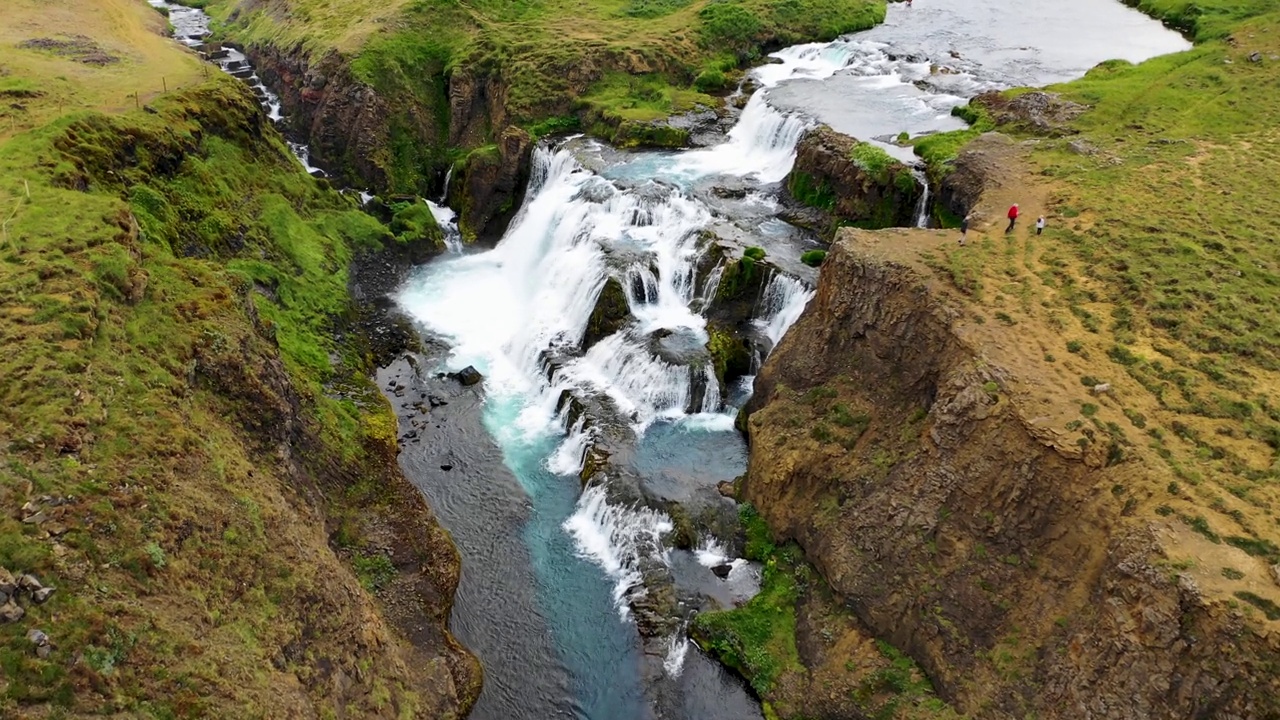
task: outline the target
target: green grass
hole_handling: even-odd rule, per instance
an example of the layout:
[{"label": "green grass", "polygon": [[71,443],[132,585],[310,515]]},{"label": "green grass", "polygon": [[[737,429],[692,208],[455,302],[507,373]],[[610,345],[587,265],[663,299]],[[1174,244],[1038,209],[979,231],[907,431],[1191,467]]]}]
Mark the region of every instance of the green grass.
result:
[{"label": "green grass", "polygon": [[801,262],[812,267],[818,267],[822,265],[826,258],[827,252],[823,250],[811,250],[803,253],[800,258]]},{"label": "green grass", "polygon": [[694,618],[691,632],[703,647],[727,665],[743,674],[756,692],[762,695],[769,693],[778,677],[785,671],[803,672],[796,646],[796,627],[795,604],[802,585],[807,582],[809,570],[803,564],[798,547],[790,544],[781,548],[774,545],[767,527],[751,505],[743,505],[740,513],[747,539],[746,557],[764,562],[761,591],[746,604],[733,610],[703,613]]},{"label": "green grass", "polygon": [[[0,203],[10,220],[0,252],[0,335],[6,340],[0,374],[23,381],[4,384],[0,434],[13,440],[0,464],[0,503],[13,508],[38,495],[74,495],[57,560],[50,541],[9,512],[0,517],[0,566],[30,571],[59,589],[47,605],[30,608],[28,616],[51,634],[57,647],[48,661],[35,657],[23,637],[28,623],[0,626],[0,716],[32,703],[52,702],[53,711],[171,717],[255,711],[280,680],[271,655],[304,632],[315,632],[312,650],[351,663],[332,643],[357,624],[389,640],[380,621],[368,626],[356,597],[335,600],[330,589],[344,574],[315,521],[375,505],[394,460],[395,418],[366,376],[368,359],[354,332],[339,344],[334,332],[348,317],[347,268],[354,252],[395,242],[391,232],[301,170],[241,83],[219,75],[206,85],[157,100],[152,110],[119,117],[81,112],[0,145]],[[406,708],[416,703],[401,673],[388,666],[375,671]],[[324,499],[311,511],[299,494]],[[320,703],[327,690],[310,687]]]},{"label": "green grass", "polygon": [[[740,68],[758,59],[766,50],[794,43],[827,39],[883,21],[884,0],[596,0],[587,4],[572,0],[474,0],[463,5],[452,0],[349,0],[336,4],[326,0],[280,0],[288,13],[273,12],[249,0],[211,0],[210,9],[222,32],[246,43],[301,48],[316,59],[336,48],[350,56],[353,75],[377,89],[387,105],[390,141],[370,159],[385,171],[390,189],[403,192],[424,188],[433,173],[451,162],[450,142],[472,147],[493,141],[508,123],[532,129],[548,119],[576,116],[581,127],[624,145],[678,146],[687,142],[687,133],[642,127],[665,116],[717,102],[706,95],[732,85]],[[445,77],[465,75],[491,90],[484,127],[450,128]],[[352,165],[355,158],[340,158],[339,164]]]},{"label": "green grass", "polygon": [[[1087,362],[1091,376],[1122,373],[1142,387],[1123,401],[1123,415],[1156,438],[1152,488],[1163,488],[1174,478],[1187,487],[1180,512],[1207,539],[1234,538],[1258,553],[1280,541],[1274,509],[1280,472],[1280,334],[1280,248],[1273,230],[1280,225],[1280,203],[1269,179],[1279,175],[1280,96],[1270,90],[1280,81],[1280,64],[1269,58],[1280,53],[1280,6],[1273,2],[1145,0],[1130,3],[1188,33],[1197,43],[1193,49],[1135,65],[1121,61],[1104,62],[1080,79],[1048,89],[1090,108],[1071,124],[1072,138],[1040,138],[1030,153],[1034,172],[1051,189],[1049,240],[1037,259],[1045,265],[1045,307],[1053,308],[1061,334],[1090,339],[1067,341],[1066,349]],[[943,174],[963,143],[994,126],[983,112],[969,107],[956,111],[974,124],[970,129],[920,139],[915,146],[935,174]],[[949,259],[948,268],[961,286],[969,280],[972,260]],[[1093,154],[1074,153],[1068,143],[1079,140],[1099,150]],[[1028,129],[1004,127],[1000,129],[1020,137]],[[1200,505],[1216,510],[1205,518]]]}]

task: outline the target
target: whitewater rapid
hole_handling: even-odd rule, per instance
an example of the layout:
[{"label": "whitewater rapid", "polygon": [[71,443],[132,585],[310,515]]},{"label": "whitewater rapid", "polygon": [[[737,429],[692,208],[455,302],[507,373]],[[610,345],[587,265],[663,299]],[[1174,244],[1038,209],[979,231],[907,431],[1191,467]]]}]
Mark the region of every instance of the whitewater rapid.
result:
[{"label": "whitewater rapid", "polygon": [[[734,176],[756,187],[754,202],[770,207],[771,185],[783,179],[794,164],[797,142],[813,122],[801,114],[779,112],[767,102],[767,89],[792,77],[826,77],[840,70],[849,56],[838,44],[793,47],[778,54],[781,62],[755,71],[759,85],[723,145],[675,154],[638,153],[625,160],[646,176],[595,172],[580,163],[582,140],[535,148],[526,199],[497,246],[486,252],[453,254],[434,262],[402,289],[397,302],[430,333],[450,344],[449,368],[475,366],[484,374],[487,402],[511,419],[494,428],[499,444],[516,454],[555,438],[554,449],[541,460],[543,468],[572,482],[597,431],[581,417],[569,427],[562,395],[603,398],[638,437],[655,422],[684,424],[689,432],[731,432],[736,408],[728,403],[709,359],[673,363],[653,352],[655,333],[682,333],[698,346],[708,342],[706,313],[725,270],[722,263],[700,278],[697,265],[708,248],[702,232],[718,220],[713,211],[688,190],[695,181],[715,176]],[[664,538],[672,528],[671,519],[656,509],[610,503],[606,481],[584,489],[573,513],[561,523],[580,555],[591,560],[610,580],[619,617],[627,619],[629,603],[645,592],[641,579],[642,561],[670,562]],[[814,292],[805,281],[776,271],[768,281],[753,322],[768,351],[798,317]],[[623,287],[631,317],[622,329],[582,350],[588,322],[602,289],[611,277]],[[688,644],[679,633],[668,640],[667,673],[679,676]],[[706,547],[697,557],[709,567],[734,560],[718,555]],[[446,228],[455,219],[434,202],[431,209]]]}]

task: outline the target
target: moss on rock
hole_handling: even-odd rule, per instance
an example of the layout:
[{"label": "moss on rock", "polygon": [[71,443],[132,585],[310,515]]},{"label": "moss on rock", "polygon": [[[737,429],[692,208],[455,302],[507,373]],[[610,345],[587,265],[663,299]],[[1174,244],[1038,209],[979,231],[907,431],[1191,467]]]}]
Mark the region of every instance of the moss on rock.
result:
[{"label": "moss on rock", "polygon": [[606,280],[588,321],[581,348],[586,350],[601,340],[619,331],[631,317],[625,292],[618,280],[611,276]]}]

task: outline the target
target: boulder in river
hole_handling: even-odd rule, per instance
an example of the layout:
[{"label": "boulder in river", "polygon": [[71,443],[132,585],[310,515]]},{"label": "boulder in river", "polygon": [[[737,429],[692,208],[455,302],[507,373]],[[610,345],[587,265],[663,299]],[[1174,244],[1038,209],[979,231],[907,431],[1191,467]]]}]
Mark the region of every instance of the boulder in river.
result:
[{"label": "boulder in river", "polygon": [[483,378],[482,374],[472,366],[469,366],[457,372],[448,374],[451,378],[456,380],[464,386],[471,386],[480,382]]},{"label": "boulder in river", "polygon": [[630,317],[630,311],[625,292],[620,282],[611,276],[606,280],[588,321],[582,344],[584,351],[603,339],[615,333],[622,328]]}]

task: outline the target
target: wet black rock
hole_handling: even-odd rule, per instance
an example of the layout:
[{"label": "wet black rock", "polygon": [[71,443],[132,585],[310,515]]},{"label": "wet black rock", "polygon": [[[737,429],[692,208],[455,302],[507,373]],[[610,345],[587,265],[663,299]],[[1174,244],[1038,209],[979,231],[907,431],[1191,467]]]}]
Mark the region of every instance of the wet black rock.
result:
[{"label": "wet black rock", "polygon": [[444,406],[448,405],[448,402],[439,397],[435,395],[428,395],[427,399],[431,408],[435,408]]},{"label": "wet black rock", "polygon": [[450,373],[449,377],[459,382],[464,386],[471,386],[480,382],[483,378],[482,374],[472,366],[468,366],[457,373]]},{"label": "wet black rock", "polygon": [[712,566],[712,571],[718,578],[724,579],[728,577],[732,570],[732,564],[724,563],[713,567]]}]

